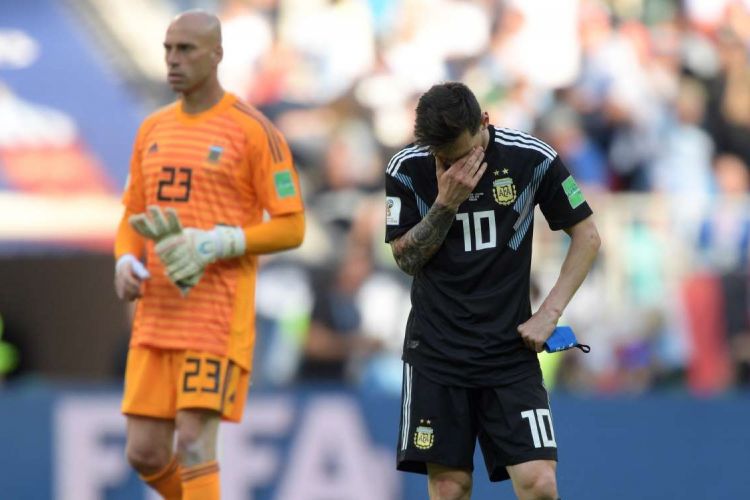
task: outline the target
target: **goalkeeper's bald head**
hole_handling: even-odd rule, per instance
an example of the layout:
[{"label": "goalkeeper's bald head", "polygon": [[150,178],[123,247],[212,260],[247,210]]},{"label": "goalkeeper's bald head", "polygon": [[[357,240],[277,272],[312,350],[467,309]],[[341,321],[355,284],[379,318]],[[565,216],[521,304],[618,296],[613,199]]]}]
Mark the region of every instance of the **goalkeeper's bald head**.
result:
[{"label": "goalkeeper's bald head", "polygon": [[173,90],[184,94],[189,93],[208,84],[218,84],[218,65],[223,57],[221,26],[219,19],[213,14],[200,10],[192,10],[180,14],[171,22],[166,32],[164,43],[166,61],[168,69],[168,81]]}]

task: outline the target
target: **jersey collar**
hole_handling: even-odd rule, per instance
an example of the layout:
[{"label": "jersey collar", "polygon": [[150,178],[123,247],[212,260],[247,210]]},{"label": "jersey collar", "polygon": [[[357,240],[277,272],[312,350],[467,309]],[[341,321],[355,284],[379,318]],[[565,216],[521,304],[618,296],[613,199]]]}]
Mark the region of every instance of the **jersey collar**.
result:
[{"label": "jersey collar", "polygon": [[237,99],[235,95],[230,92],[225,91],[224,95],[220,101],[212,107],[202,112],[195,114],[189,114],[182,111],[182,105],[179,100],[175,108],[178,120],[186,124],[195,124],[218,115],[230,107]]}]

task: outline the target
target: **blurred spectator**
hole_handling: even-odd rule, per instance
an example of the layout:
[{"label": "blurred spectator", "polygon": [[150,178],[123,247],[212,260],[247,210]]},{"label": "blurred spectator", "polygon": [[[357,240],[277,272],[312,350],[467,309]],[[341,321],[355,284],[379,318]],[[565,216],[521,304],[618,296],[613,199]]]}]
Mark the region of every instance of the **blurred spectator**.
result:
[{"label": "blurred spectator", "polygon": [[718,276],[722,298],[725,335],[728,341],[730,355],[734,365],[734,376],[737,383],[746,386],[750,385],[750,295],[748,291],[750,284],[750,208],[746,195],[750,189],[750,171],[740,158],[728,155],[722,155],[717,158],[715,167],[720,196],[710,207],[711,211],[701,225],[699,247],[703,260],[708,260]]},{"label": "blurred spectator", "polygon": [[579,183],[587,188],[586,193],[590,190],[602,191],[607,189],[609,181],[606,160],[600,148],[586,135],[581,126],[579,118],[569,106],[561,104],[553,108],[542,117],[540,125],[540,135],[557,151]]},{"label": "blurred spectator", "polygon": [[748,60],[747,43],[731,30],[726,28],[719,31],[718,35],[721,72],[709,83],[709,93],[707,126],[716,143],[717,153],[722,154],[732,154],[738,156],[746,165],[750,165],[750,141],[746,138],[750,137],[750,64]]},{"label": "blurred spectator", "polygon": [[263,385],[281,386],[293,382],[297,372],[303,343],[308,330],[313,298],[308,270],[299,263],[283,259],[263,264],[258,275],[256,302],[257,326],[258,330],[254,359],[257,364],[254,375],[255,384]]},{"label": "blurred spectator", "polygon": [[252,102],[256,102],[252,95],[253,87],[253,77],[258,71],[261,59],[272,50],[274,36],[270,12],[262,10],[254,5],[256,2],[229,0],[224,5],[220,15],[222,19],[222,35],[224,51],[223,61],[219,68],[219,78],[226,89],[244,98],[248,98]]},{"label": "blurred spectator", "polygon": [[278,32],[279,39],[299,55],[298,65],[293,69],[294,77],[288,83],[285,99],[297,103],[320,104],[331,102],[346,93],[353,85],[355,81],[371,69],[375,59],[375,44],[373,22],[367,4],[362,0],[281,0],[280,5]]},{"label": "blurred spectator", "polygon": [[372,263],[369,248],[355,244],[347,247],[332,269],[325,269],[313,279],[313,292],[314,296],[309,328],[304,342],[297,376],[299,381],[338,381],[355,380],[361,369],[361,360],[380,350],[382,346],[380,341],[362,333],[362,312],[355,298],[372,270]]},{"label": "blurred spectator", "polygon": [[650,184],[657,191],[697,201],[705,199],[714,189],[713,175],[711,163],[714,151],[713,141],[707,132],[700,127],[703,122],[706,97],[703,87],[694,79],[684,78],[680,81],[679,90],[675,100],[673,111],[667,118],[660,141],[659,151],[654,160],[650,173]]},{"label": "blurred spectator", "polygon": [[724,299],[724,308],[723,312],[726,319],[726,332],[730,355],[734,365],[733,367],[735,383],[744,387],[750,387],[750,293],[748,293],[750,286],[750,277],[747,272],[747,268],[743,270],[721,276],[721,287]]},{"label": "blurred spectator", "polygon": [[750,190],[750,172],[747,166],[740,158],[730,155],[719,155],[714,163],[718,193],[699,226],[698,242],[699,256],[704,265],[720,274],[724,274],[747,269],[750,252],[750,207],[748,203],[747,195]]},{"label": "blurred spectator", "polygon": [[385,229],[383,222],[383,193],[379,192],[364,200],[355,214],[350,234],[351,240],[370,249],[373,257],[373,271],[361,288],[356,298],[362,317],[363,332],[382,344],[382,349],[375,353],[366,360],[361,380],[362,388],[399,395],[402,387],[402,364],[401,357],[406,325],[411,308],[410,293],[410,282],[407,276],[397,269],[390,246],[384,243]]},{"label": "blurred spectator", "polygon": [[354,212],[352,208],[361,205],[366,192],[379,188],[382,175],[382,158],[368,125],[362,120],[348,119],[338,123],[332,131],[325,146],[322,161],[323,173],[322,184],[313,204],[324,223],[332,229],[341,231],[340,235],[345,236],[351,225]]},{"label": "blurred spectator", "polygon": [[496,65],[495,76],[501,84],[510,85],[519,80],[528,82],[532,87],[549,89],[570,85],[575,80],[578,69],[580,45],[576,32],[578,0],[558,0],[551,2],[544,0],[509,0],[497,3],[502,6],[493,35],[489,52]]}]

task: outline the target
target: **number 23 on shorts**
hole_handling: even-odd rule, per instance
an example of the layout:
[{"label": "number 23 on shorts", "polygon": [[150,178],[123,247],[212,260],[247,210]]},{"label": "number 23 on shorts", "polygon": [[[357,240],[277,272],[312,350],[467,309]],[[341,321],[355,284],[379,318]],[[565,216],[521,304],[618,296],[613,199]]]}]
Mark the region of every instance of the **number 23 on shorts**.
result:
[{"label": "number 23 on shorts", "polygon": [[237,377],[238,368],[227,358],[204,352],[186,351],[181,373],[178,384],[178,408],[202,408],[215,410],[221,412],[228,399],[233,398],[236,383],[232,383]]}]

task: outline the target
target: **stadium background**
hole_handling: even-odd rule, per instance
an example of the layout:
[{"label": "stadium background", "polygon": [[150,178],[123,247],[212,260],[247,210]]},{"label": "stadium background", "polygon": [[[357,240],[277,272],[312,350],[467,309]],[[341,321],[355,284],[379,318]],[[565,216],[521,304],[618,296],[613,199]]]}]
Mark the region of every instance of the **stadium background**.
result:
[{"label": "stadium background", "polygon": [[[595,212],[604,245],[595,269],[563,317],[593,349],[587,356],[577,351],[542,358],[552,397],[557,442],[561,445],[559,479],[564,499],[744,498],[750,490],[749,460],[750,308],[747,291],[750,250],[750,2],[729,0],[223,0],[0,0],[0,455],[0,499],[112,500],[149,498],[123,459],[124,428],[117,406],[131,311],[114,298],[110,252],[132,141],[139,122],[147,113],[173,98],[165,82],[160,41],[173,13],[196,6],[216,11],[223,20],[225,55],[220,74],[224,85],[263,110],[289,138],[302,178],[309,223],[306,242],[300,250],[265,259],[259,279],[257,365],[244,424],[223,428],[221,451],[225,498],[289,500],[424,499],[424,478],[397,474],[393,467],[400,378],[399,350],[408,303],[408,281],[396,270],[383,239],[383,168],[389,157],[409,140],[416,98],[434,82],[459,78],[475,90],[493,123],[535,133],[557,149],[581,184]],[[565,238],[548,231],[542,217],[537,217],[533,277],[539,291],[549,290],[564,254]],[[512,497],[509,484],[489,488],[479,456],[474,499]],[[351,300],[330,306],[342,294]]]}]

